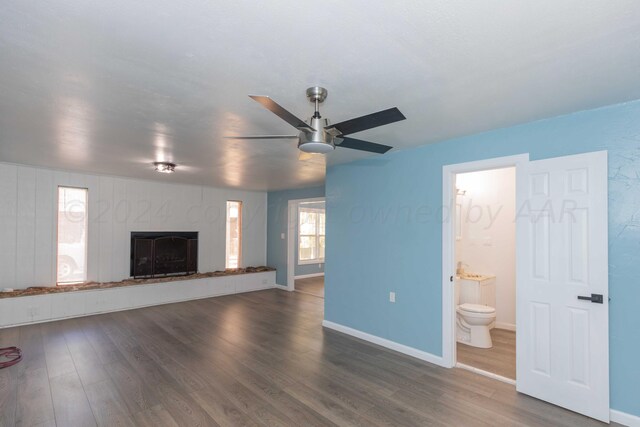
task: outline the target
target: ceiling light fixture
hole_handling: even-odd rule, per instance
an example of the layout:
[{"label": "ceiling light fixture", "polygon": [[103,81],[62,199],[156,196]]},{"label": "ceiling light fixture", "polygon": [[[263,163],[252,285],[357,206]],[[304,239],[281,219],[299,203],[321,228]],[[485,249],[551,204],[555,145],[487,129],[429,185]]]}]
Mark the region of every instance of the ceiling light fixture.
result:
[{"label": "ceiling light fixture", "polygon": [[176,165],[174,163],[166,162],[155,162],[154,161],[155,171],[162,173],[173,173],[175,170]]}]

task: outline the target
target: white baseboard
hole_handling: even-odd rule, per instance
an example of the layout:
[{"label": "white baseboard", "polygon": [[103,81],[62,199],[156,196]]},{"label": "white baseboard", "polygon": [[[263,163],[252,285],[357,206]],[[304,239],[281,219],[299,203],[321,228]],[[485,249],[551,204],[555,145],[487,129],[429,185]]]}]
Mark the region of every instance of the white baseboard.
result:
[{"label": "white baseboard", "polygon": [[280,289],[286,291],[293,291],[293,289],[290,289],[286,286],[278,284],[276,284],[273,286],[277,289]]},{"label": "white baseboard", "polygon": [[516,331],[516,325],[514,324],[503,322],[497,322],[496,320],[495,324],[495,328],[502,329],[510,331]]},{"label": "white baseboard", "polygon": [[352,328],[329,321],[323,320],[322,325],[325,327],[372,343],[416,358],[440,366],[445,366],[444,362],[441,356],[437,356],[427,352],[420,350],[386,339],[357,330]]},{"label": "white baseboard", "polygon": [[617,423],[622,424],[629,427],[640,427],[640,416],[636,416],[616,410],[611,409],[610,412],[610,420]]},{"label": "white baseboard", "polygon": [[319,272],[321,273],[315,273],[303,275],[300,275],[294,276],[294,279],[301,279],[317,277],[324,276],[324,272]]}]

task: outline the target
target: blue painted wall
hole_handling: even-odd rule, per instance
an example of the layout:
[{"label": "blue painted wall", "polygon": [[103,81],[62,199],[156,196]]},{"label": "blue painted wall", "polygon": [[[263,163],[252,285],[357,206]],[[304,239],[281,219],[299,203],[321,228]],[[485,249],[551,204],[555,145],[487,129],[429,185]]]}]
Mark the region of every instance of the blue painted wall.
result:
[{"label": "blue painted wall", "polygon": [[[324,273],[324,262],[320,263],[298,265],[296,262],[294,274],[296,276],[302,276],[306,275]],[[296,261],[297,259],[297,246],[296,248]]]},{"label": "blue painted wall", "polygon": [[[276,278],[276,283],[285,286],[287,281],[287,217],[288,201],[291,200],[322,197],[326,196],[324,187],[313,187],[309,188],[269,192],[267,198],[268,207],[267,220],[267,265],[277,269]],[[297,272],[294,274],[309,274],[324,271],[324,266],[320,269],[317,264],[314,264],[303,267],[308,267],[309,272]],[[281,233],[285,233],[285,239],[281,239]]]},{"label": "blue painted wall", "polygon": [[[442,228],[440,219],[442,200],[442,169],[444,165],[530,152],[531,160],[602,150],[609,151],[610,358],[611,408],[640,416],[640,311],[636,306],[640,297],[640,101],[610,107],[588,111],[419,147],[329,168],[326,183],[327,215],[327,234],[325,319],[431,353],[441,356],[441,300]],[[388,294],[392,289],[397,293],[395,305],[388,302]]]}]

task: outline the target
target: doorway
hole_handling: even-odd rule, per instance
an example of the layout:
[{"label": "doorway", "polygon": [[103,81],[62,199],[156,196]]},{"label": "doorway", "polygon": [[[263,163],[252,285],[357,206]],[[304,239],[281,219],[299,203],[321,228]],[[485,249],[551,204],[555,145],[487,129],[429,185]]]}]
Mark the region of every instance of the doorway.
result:
[{"label": "doorway", "polygon": [[[514,384],[516,375],[506,376],[505,372],[493,373],[488,366],[475,367],[482,358],[463,351],[461,353],[463,360],[472,364],[460,363],[458,352],[458,303],[460,294],[456,292],[461,279],[459,272],[464,272],[467,277],[476,274],[483,277],[472,278],[482,286],[493,280],[495,286],[495,271],[471,271],[475,266],[466,266],[470,263],[457,259],[463,255],[458,238],[462,238],[464,225],[463,208],[466,201],[467,205],[466,214],[477,214],[481,208],[474,208],[472,213],[473,199],[478,200],[478,195],[473,196],[472,189],[457,188],[456,178],[465,174],[487,171],[510,169],[516,182],[514,205],[519,206],[521,195],[516,183],[522,180],[529,158],[528,154],[519,155],[446,166],[443,169],[443,287],[443,359],[446,366],[473,370],[481,374]],[[479,229],[474,249],[477,253],[484,248],[483,243],[493,244],[493,239],[485,241],[483,233],[483,223],[473,225]],[[489,300],[482,304],[495,307],[494,296],[488,295]],[[484,205],[484,217],[490,222],[488,210]],[[490,325],[497,342],[501,337],[495,336],[495,323]],[[467,175],[467,181],[476,185],[471,176]],[[492,208],[491,217],[496,217],[496,208]],[[512,286],[517,291],[517,275]],[[516,239],[518,230],[516,229],[512,238]],[[485,195],[480,198],[485,201]],[[461,261],[460,267],[457,262]],[[467,229],[467,234],[471,231]]]},{"label": "doorway", "polygon": [[453,283],[455,296],[453,309],[456,313],[456,346],[457,366],[479,370],[513,381],[516,379],[516,301],[515,290],[516,272],[515,221],[516,205],[515,200],[516,190],[515,167],[507,167],[454,174],[455,259],[456,271]]},{"label": "doorway", "polygon": [[287,290],[294,291],[324,299],[324,269],[325,247],[325,225],[326,219],[325,198],[317,198],[290,200],[288,210],[287,281]]},{"label": "doorway", "polygon": [[[444,366],[458,366],[514,384],[520,392],[605,422],[609,421],[608,267],[607,153],[603,151],[533,161],[529,161],[528,154],[443,166],[443,189],[442,350]],[[516,380],[483,369],[459,364],[456,330],[459,307],[455,304],[456,258],[456,178],[458,174],[504,168],[515,167],[516,185],[515,245],[516,249]],[[467,322],[471,326],[486,325],[486,318],[492,315],[489,309],[479,323]],[[480,334],[476,344],[486,343],[490,334]]]}]

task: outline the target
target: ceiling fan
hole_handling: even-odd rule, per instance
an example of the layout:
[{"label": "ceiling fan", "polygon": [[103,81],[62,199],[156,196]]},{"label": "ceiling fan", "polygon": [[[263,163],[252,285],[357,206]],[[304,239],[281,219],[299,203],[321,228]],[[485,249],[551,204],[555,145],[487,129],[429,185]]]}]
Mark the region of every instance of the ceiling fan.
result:
[{"label": "ceiling fan", "polygon": [[253,99],[291,125],[300,132],[296,135],[237,136],[227,136],[226,139],[298,139],[298,149],[305,153],[313,153],[326,154],[338,147],[383,154],[390,150],[391,146],[384,145],[353,138],[346,136],[354,133],[400,121],[407,118],[396,107],[330,125],[329,120],[321,117],[319,109],[320,104],[326,99],[328,93],[326,89],[317,86],[306,89],[306,97],[315,104],[315,111],[312,117],[306,122],[297,117],[267,96],[248,95]]}]

